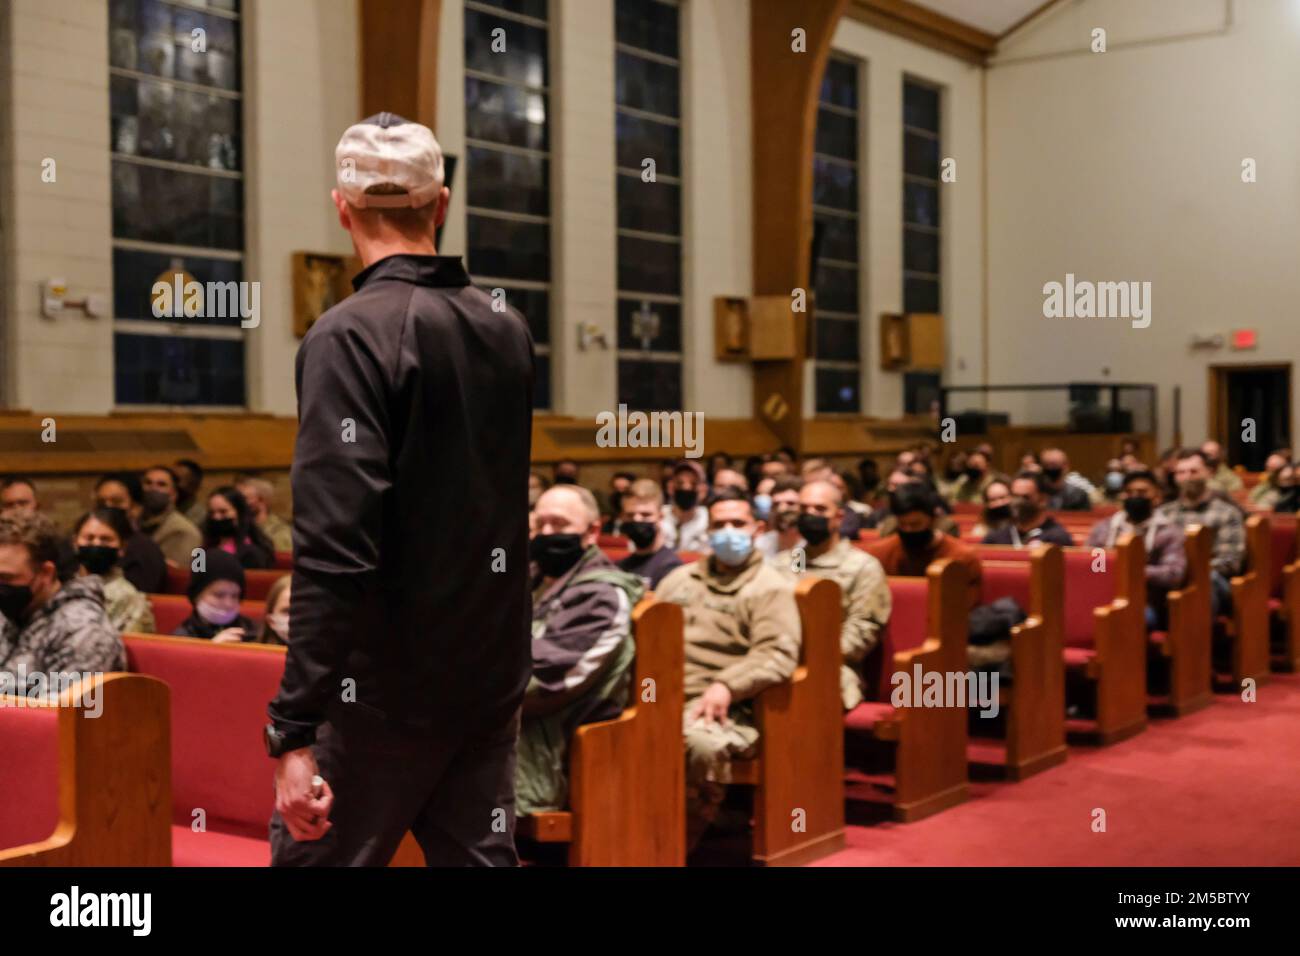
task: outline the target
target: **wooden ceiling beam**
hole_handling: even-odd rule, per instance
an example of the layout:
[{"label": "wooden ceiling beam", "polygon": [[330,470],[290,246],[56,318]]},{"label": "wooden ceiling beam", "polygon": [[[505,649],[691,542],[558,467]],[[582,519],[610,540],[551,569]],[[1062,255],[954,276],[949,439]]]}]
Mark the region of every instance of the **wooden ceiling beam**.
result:
[{"label": "wooden ceiling beam", "polygon": [[983,64],[996,49],[998,40],[996,36],[975,28],[906,0],[851,0],[845,15],[873,27],[972,63]]}]

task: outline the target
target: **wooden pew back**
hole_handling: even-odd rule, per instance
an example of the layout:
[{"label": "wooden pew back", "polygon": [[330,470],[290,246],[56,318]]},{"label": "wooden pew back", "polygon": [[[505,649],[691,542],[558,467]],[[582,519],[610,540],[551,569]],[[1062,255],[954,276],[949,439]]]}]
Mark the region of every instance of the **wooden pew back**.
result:
[{"label": "wooden pew back", "polygon": [[[67,689],[57,702],[22,702],[30,707],[16,707],[17,699],[8,697],[0,708],[0,767],[32,767],[39,780],[24,784],[21,773],[6,774],[0,829],[0,866],[168,866],[171,860],[168,688],[158,680],[137,675],[113,673],[92,678],[102,712],[97,716],[80,705],[82,688]],[[19,797],[49,800],[51,745],[56,746],[57,802],[27,808],[15,803]],[[57,806],[57,825],[50,829],[50,806]],[[28,840],[20,846],[7,845],[9,836]],[[30,763],[10,763],[17,758]]]}]

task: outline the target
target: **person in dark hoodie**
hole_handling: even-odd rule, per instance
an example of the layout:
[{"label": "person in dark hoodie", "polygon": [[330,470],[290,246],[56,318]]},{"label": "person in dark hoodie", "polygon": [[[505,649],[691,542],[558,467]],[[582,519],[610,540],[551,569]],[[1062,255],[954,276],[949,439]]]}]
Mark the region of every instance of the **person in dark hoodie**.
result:
[{"label": "person in dark hoodie", "polygon": [[536,565],[532,627],[532,676],[525,691],[515,773],[517,812],[523,815],[567,806],[567,751],[570,738],[579,725],[618,716],[627,702],[635,653],[630,614],[645,589],[639,577],[617,569],[595,545],[600,527],[600,511],[592,493],[578,485],[558,485],[545,492],[537,502],[530,556]]},{"label": "person in dark hoodie", "polygon": [[237,558],[221,549],[207,549],[204,553],[204,571],[192,571],[187,593],[193,608],[191,615],[174,631],[172,635],[211,640],[217,643],[238,643],[252,639],[256,629],[252,621],[239,612],[245,586],[244,570]]},{"label": "person in dark hoodie", "polygon": [[48,518],[39,513],[0,515],[0,683],[11,685],[35,674],[103,672],[126,669],[125,648],[104,607],[102,579],[93,575],[62,581],[59,572],[59,536]]},{"label": "person in dark hoodie", "polygon": [[1074,544],[1073,537],[1068,530],[1047,513],[1046,507],[1048,490],[1043,474],[1032,472],[1021,472],[1011,482],[1011,521],[987,533],[982,540],[983,544],[1006,545],[1020,547],[1035,543],[1050,543],[1068,547]]},{"label": "person in dark hoodie", "polygon": [[243,568],[266,569],[274,565],[274,545],[254,522],[252,511],[242,493],[232,486],[222,486],[211,493],[208,499],[208,513],[203,526],[203,547],[209,551],[222,550],[235,556]]}]

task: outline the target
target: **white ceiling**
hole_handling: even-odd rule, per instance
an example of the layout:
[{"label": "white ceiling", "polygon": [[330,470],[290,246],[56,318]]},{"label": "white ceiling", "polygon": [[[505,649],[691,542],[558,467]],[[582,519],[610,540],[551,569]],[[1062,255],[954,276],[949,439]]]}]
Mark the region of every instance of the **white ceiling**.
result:
[{"label": "white ceiling", "polygon": [[997,36],[1043,5],[1043,0],[911,0],[916,4],[972,27]]}]

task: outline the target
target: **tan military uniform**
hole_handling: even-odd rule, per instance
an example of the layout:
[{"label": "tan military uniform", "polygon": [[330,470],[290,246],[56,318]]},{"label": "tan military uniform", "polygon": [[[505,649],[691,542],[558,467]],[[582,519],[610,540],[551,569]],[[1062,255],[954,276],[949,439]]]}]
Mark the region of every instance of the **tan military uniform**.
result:
[{"label": "tan military uniform", "polygon": [[151,604],[146,596],[135,588],[124,576],[120,567],[114,567],[107,577],[103,579],[104,606],[110,621],[119,633],[135,632],[154,633],[156,626]]},{"label": "tan military uniform", "polygon": [[141,529],[150,536],[162,552],[166,560],[176,566],[186,568],[190,566],[193,549],[202,547],[202,535],[196,526],[176,509],[172,508],[154,520],[141,519]]},{"label": "tan military uniform", "polygon": [[[768,565],[756,551],[737,570],[724,569],[708,557],[674,570],[659,584],[655,598],[681,605],[685,620],[685,697],[684,732],[687,755],[688,846],[693,846],[716,815],[731,777],[731,759],[752,755],[759,738],[749,701],[761,691],[791,678],[798,664],[801,646],[801,626],[795,599],[793,578]],[[732,706],[725,723],[688,718],[695,701],[716,681],[731,690]]]},{"label": "tan military uniform", "polygon": [[994,481],[1002,479],[991,471],[987,471],[977,485],[972,483],[967,475],[963,475],[954,485],[949,497],[950,501],[965,503],[983,503],[983,491]]},{"label": "tan military uniform", "polygon": [[772,564],[799,578],[810,575],[831,580],[841,587],[843,618],[840,647],[845,661],[841,669],[842,702],[846,711],[851,710],[864,700],[863,683],[860,671],[862,662],[879,642],[880,632],[890,617],[891,598],[884,570],[878,560],[841,538],[834,546],[818,557],[810,557],[801,549],[780,552]]},{"label": "tan military uniform", "polygon": [[1210,488],[1227,494],[1231,494],[1244,489],[1244,482],[1238,474],[1224,463],[1220,463],[1216,471],[1207,482]]},{"label": "tan military uniform", "polygon": [[293,548],[292,541],[292,529],[290,523],[276,514],[268,512],[266,519],[260,524],[260,529],[272,543],[275,552],[291,552]]}]

